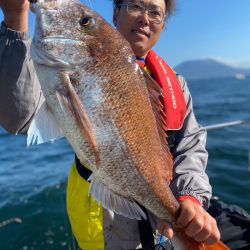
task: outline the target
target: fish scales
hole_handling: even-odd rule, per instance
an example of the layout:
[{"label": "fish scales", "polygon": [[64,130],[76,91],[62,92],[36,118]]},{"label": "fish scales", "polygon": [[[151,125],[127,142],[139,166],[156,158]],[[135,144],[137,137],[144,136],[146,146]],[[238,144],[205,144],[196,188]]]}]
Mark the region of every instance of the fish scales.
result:
[{"label": "fish scales", "polygon": [[[90,192],[106,206],[129,217],[136,216],[141,210],[134,212],[135,206],[134,201],[139,202],[159,218],[166,219],[174,225],[179,206],[168,185],[173,165],[173,161],[170,153],[163,144],[164,126],[159,131],[159,122],[162,118],[155,118],[162,112],[160,107],[152,108],[158,102],[150,100],[147,86],[129,44],[117,31],[95,12],[76,0],[39,0],[31,7],[36,15],[36,28],[31,47],[31,53],[44,96],[46,101],[37,113],[30,127],[28,134],[28,141],[32,143],[39,143],[55,139],[64,134],[79,158],[83,162],[93,171]],[[191,239],[185,240],[182,234],[177,234],[176,249],[189,249],[195,245],[195,249],[202,249]],[[45,122],[47,127],[43,127],[41,121]],[[110,201],[103,200],[108,196]],[[119,206],[124,206],[121,212]],[[155,87],[153,80],[150,84]]]},{"label": "fish scales", "polygon": [[[51,10],[45,16],[44,9],[40,14],[40,26],[35,37],[33,45],[40,49],[40,53],[33,49],[35,62],[42,50],[46,51],[48,58],[59,58],[63,61],[71,61],[80,62],[79,65],[71,67],[69,73],[70,80],[85,109],[93,129],[101,162],[101,168],[96,172],[103,178],[103,182],[108,184],[114,191],[121,192],[128,189],[126,184],[130,182],[131,190],[125,195],[128,196],[140,187],[142,195],[139,197],[146,197],[145,188],[146,183],[158,183],[159,178],[164,179],[163,162],[160,156],[162,149],[158,132],[144,80],[136,62],[127,63],[133,54],[127,42],[107,24],[102,21],[98,34],[91,35],[91,30],[82,38],[82,32],[78,32],[79,38],[66,30],[75,30],[76,22],[67,29],[68,23],[58,22],[58,18],[66,20],[79,18],[79,6],[77,1],[59,1],[61,9],[73,9],[67,15],[58,8]],[[80,159],[88,164],[92,170],[96,170],[95,157],[93,151],[86,140],[82,140],[82,134],[76,126],[64,120],[72,120],[69,115],[61,115],[60,106],[56,112],[60,124]],[[42,86],[43,92],[51,107],[56,107],[55,98],[56,93],[51,94],[51,90],[59,90],[61,81],[59,76],[55,81],[56,86]],[[92,45],[87,47],[86,42],[79,43],[90,37]],[[50,23],[59,23],[59,28],[50,29]],[[138,178],[147,180],[142,186],[138,185]],[[107,53],[102,48],[110,48],[111,44],[113,53]],[[50,83],[50,76],[40,82]],[[70,47],[69,40],[78,41]],[[85,14],[93,13],[84,7]],[[75,57],[81,53],[86,59]],[[102,38],[104,32],[107,39]],[[52,3],[48,8],[55,7]],[[152,175],[158,169],[159,173]],[[61,42],[60,36],[65,37]],[[47,76],[52,75],[47,72]],[[125,174],[130,171],[130,175]],[[81,155],[84,150],[84,156]],[[101,18],[97,16],[97,20]]]},{"label": "fish scales", "polygon": [[[152,184],[154,182],[153,178],[157,179],[152,173],[153,167],[158,162],[158,166],[162,165],[161,158],[151,150],[145,151],[146,148],[151,149],[153,144],[158,153],[162,151],[161,145],[157,136],[157,129],[153,117],[152,109],[144,107],[150,107],[147,91],[144,81],[135,63],[128,63],[128,57],[131,57],[132,52],[127,43],[121,38],[120,34],[114,33],[119,38],[114,40],[114,34],[113,29],[107,29],[107,25],[100,25],[111,39],[101,39],[97,36],[91,38],[91,42],[95,45],[87,47],[87,62],[70,70],[69,76],[72,83],[75,83],[75,89],[81,100],[91,122],[97,143],[102,164],[102,168],[110,172],[106,165],[114,169],[117,163],[123,163],[125,171],[131,170],[131,166],[138,167],[143,174],[143,178],[147,178]],[[81,61],[80,57],[75,59],[75,55],[86,55],[86,51],[82,49],[79,42],[70,51],[66,43],[62,42],[62,46],[56,41],[51,40],[35,39],[36,46],[47,50],[56,58],[62,56],[61,60],[65,60],[72,57],[74,61]],[[46,16],[41,15],[41,21],[46,23],[41,30],[43,37],[59,37],[63,34],[66,37],[72,35],[66,30],[64,22],[58,22],[57,18],[68,20],[70,16],[62,12],[56,14],[54,9]],[[90,168],[95,169],[94,153],[90,153],[87,157],[82,157],[82,160],[89,163]],[[76,1],[68,1],[73,13],[79,13],[79,6],[75,8]],[[110,53],[103,53],[103,47],[110,47],[110,43],[113,46]],[[87,141],[77,151],[85,150],[90,148]],[[59,28],[48,29],[55,21],[59,24]],[[110,154],[110,150],[114,150],[112,145],[117,145],[116,154]],[[44,95],[49,97],[50,93],[46,94],[49,85],[43,88]],[[73,139],[72,145],[81,138],[81,133],[78,133],[77,139]],[[66,134],[70,134],[77,129],[66,129]],[[118,51],[120,55],[117,60],[113,60]],[[62,123],[64,123],[58,111],[58,116]],[[51,101],[53,107],[59,105]],[[121,179],[125,175],[119,175],[119,182]],[[55,100],[55,93],[50,98]],[[128,162],[126,169],[124,162]],[[55,80],[56,84],[61,80]],[[83,84],[77,84],[77,82],[83,82]],[[58,90],[58,86],[52,88]],[[63,2],[61,8],[65,7]],[[48,77],[47,82],[52,78]],[[148,167],[152,165],[152,170]],[[114,45],[113,40],[117,41]],[[113,175],[110,179],[114,180]],[[74,25],[69,28],[75,28]],[[130,155],[128,158],[128,149]],[[65,29],[67,33],[63,33]],[[83,79],[79,79],[81,75]],[[110,129],[110,133],[106,132]],[[152,138],[148,137],[152,134]],[[53,4],[47,7],[50,8]],[[117,186],[115,182],[114,187]]]},{"label": "fish scales", "polygon": [[[135,75],[127,77],[122,73],[128,71],[123,67],[117,67],[117,75],[113,66],[111,66],[111,70],[107,70],[107,77],[108,81],[103,81],[101,89],[106,90],[102,92],[103,103],[99,103],[98,107],[89,100],[94,93],[83,90],[82,101],[88,105],[93,104],[92,109],[96,116],[93,121],[93,124],[97,124],[98,128],[94,128],[97,140],[100,130],[100,142],[98,142],[104,161],[105,169],[109,174],[108,183],[114,183],[113,190],[120,192],[127,189],[127,185],[129,182],[132,191],[138,189],[138,177],[133,176],[134,166],[141,166],[140,175],[147,176],[156,178],[151,182],[156,182],[158,177],[151,174],[154,172],[155,162],[159,161],[153,152],[147,152],[144,148],[151,148],[154,142],[159,151],[162,150],[158,140],[150,139],[148,133],[155,134],[157,128],[152,129],[152,110],[145,112],[145,105],[149,105],[147,98],[143,102],[141,96],[147,97],[147,92],[145,86],[139,86],[134,83],[135,79]],[[112,131],[107,132],[105,125],[108,120],[108,127],[113,123]],[[96,86],[91,82],[90,83],[93,89],[100,88],[100,85]],[[127,173],[129,172],[131,177],[128,183]],[[145,190],[145,183],[143,183],[141,190]],[[143,193],[142,197],[146,197],[148,192]],[[115,60],[114,64],[123,65]],[[119,128],[119,134],[113,134]],[[119,74],[119,82],[115,78]],[[142,94],[142,87],[146,93]],[[112,158],[109,156],[112,152]],[[142,79],[138,78],[138,82]],[[120,190],[116,190],[119,186]],[[113,74],[108,73],[113,71]],[[98,113],[95,109],[98,108]],[[99,72],[103,75],[105,73]]]}]

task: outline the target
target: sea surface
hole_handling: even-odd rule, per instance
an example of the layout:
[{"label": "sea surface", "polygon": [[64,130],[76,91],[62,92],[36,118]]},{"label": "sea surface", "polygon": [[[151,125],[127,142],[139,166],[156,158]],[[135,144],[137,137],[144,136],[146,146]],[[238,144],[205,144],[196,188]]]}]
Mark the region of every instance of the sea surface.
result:
[{"label": "sea surface", "polygon": [[[0,128],[0,250],[27,250],[36,249],[43,250],[76,249],[76,246],[67,217],[65,203],[65,194],[67,182],[67,177],[73,158],[73,152],[66,140],[62,139],[51,144],[47,143],[39,146],[26,147],[26,136],[18,135],[10,135]],[[209,154],[209,159],[207,170],[213,189],[214,194],[227,203],[236,204],[250,212],[250,124],[224,128],[208,132],[207,147]],[[250,119],[250,77],[243,80],[237,80],[230,78],[193,81],[187,82],[193,97],[194,109],[198,122],[204,126],[239,120]]]}]

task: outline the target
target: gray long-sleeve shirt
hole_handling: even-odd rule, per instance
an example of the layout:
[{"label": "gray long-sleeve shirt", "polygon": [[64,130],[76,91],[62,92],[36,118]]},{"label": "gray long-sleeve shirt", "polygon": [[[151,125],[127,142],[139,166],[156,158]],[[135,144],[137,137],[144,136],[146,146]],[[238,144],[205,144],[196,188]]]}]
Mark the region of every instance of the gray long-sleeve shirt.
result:
[{"label": "gray long-sleeve shirt", "polygon": [[29,50],[30,42],[28,33],[20,32],[16,32],[10,29],[9,30],[3,22],[0,31],[0,125],[8,131],[12,133],[22,133],[26,132],[31,119],[40,103],[44,100],[39,82],[31,59],[30,58]]},{"label": "gray long-sleeve shirt", "polygon": [[[27,33],[17,32],[7,28],[3,22],[0,31],[0,125],[10,132],[15,133],[22,133],[26,132],[30,122],[37,109],[44,100],[39,82],[34,69],[33,63],[29,55],[30,40]],[[200,201],[204,208],[208,207],[211,194],[211,187],[205,171],[207,160],[207,152],[205,148],[206,140],[206,131],[196,121],[193,111],[192,99],[185,80],[180,75],[178,78],[182,88],[186,102],[187,110],[183,126],[180,130],[176,132],[174,146],[172,152],[174,159],[174,177],[171,183],[171,188],[175,196],[185,195],[189,195],[193,196]]]}]

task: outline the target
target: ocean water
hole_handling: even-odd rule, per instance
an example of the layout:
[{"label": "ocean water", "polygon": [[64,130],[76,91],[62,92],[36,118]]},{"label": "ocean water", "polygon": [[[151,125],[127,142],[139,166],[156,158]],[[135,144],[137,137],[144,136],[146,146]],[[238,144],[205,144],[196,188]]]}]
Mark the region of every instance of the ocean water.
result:
[{"label": "ocean water", "polygon": [[[39,249],[43,250],[76,249],[76,246],[67,217],[65,203],[65,194],[67,182],[67,177],[73,158],[73,151],[65,139],[52,143],[26,148],[26,136],[20,136],[10,135],[0,128],[0,250],[24,250]],[[250,213],[250,125],[241,125],[208,132],[207,147],[209,154],[209,159],[207,170],[213,189],[214,195],[218,196],[225,202],[239,205]],[[193,97],[194,107],[198,122],[204,126],[214,124],[250,118],[250,77],[240,81],[228,78],[218,79],[191,81],[188,84]]]}]

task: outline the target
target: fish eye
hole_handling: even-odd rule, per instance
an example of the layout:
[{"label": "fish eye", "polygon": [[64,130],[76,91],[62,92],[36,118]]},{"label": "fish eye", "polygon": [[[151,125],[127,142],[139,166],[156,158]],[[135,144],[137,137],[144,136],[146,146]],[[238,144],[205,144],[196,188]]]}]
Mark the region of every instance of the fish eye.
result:
[{"label": "fish eye", "polygon": [[95,20],[91,17],[84,17],[82,18],[81,18],[79,22],[80,26],[84,28],[89,27],[90,27],[94,26],[95,22]]}]

